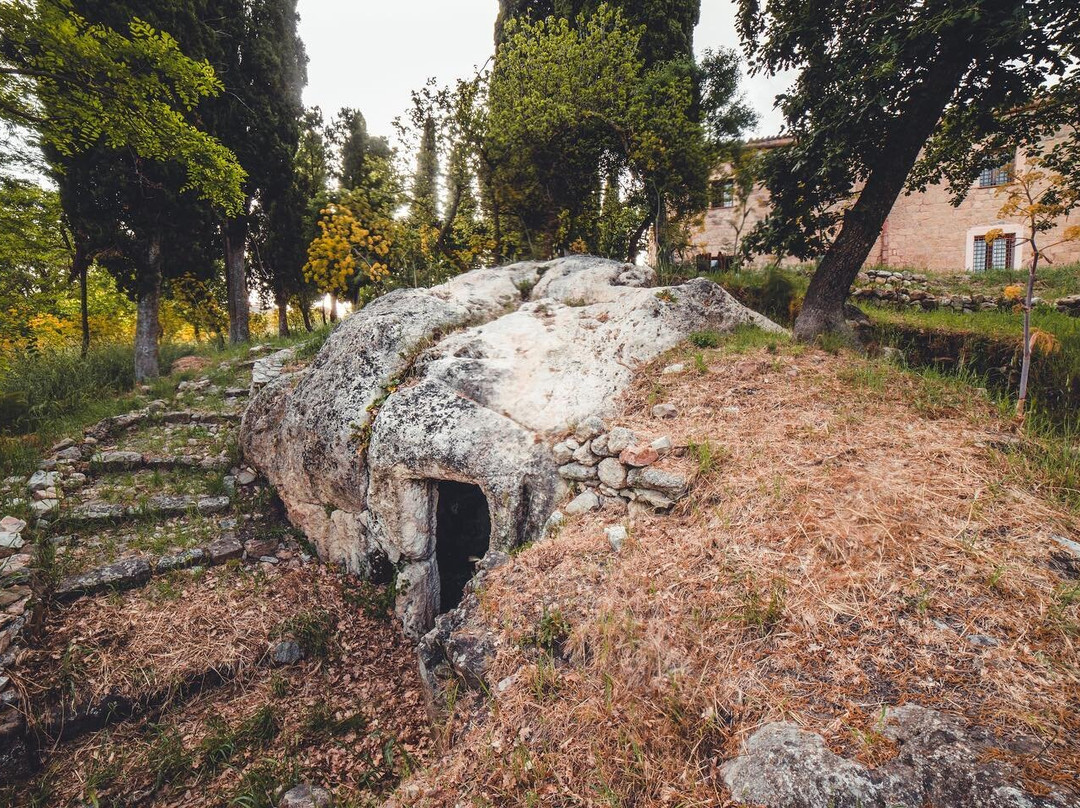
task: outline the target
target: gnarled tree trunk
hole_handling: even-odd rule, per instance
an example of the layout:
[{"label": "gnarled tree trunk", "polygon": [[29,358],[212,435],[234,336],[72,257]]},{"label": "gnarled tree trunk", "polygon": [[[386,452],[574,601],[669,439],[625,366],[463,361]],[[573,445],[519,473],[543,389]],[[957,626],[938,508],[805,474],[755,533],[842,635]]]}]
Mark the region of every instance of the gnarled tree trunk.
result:
[{"label": "gnarled tree trunk", "polygon": [[924,145],[934,129],[970,62],[970,58],[958,43],[944,48],[928,69],[922,83],[909,100],[905,111],[894,120],[855,204],[845,213],[839,234],[823,258],[811,281],[794,329],[797,339],[808,341],[825,332],[847,333],[844,307],[853,283],[869,254]]},{"label": "gnarled tree trunk", "polygon": [[246,216],[227,219],[222,225],[227,289],[227,303],[229,323],[229,344],[236,344],[250,341],[249,307],[246,267],[246,244],[248,225]]},{"label": "gnarled tree trunk", "polygon": [[159,376],[158,344],[160,332],[159,309],[162,280],[162,264],[163,260],[160,234],[155,233],[150,238],[144,272],[140,279],[137,295],[135,346],[135,378],[138,383]]}]

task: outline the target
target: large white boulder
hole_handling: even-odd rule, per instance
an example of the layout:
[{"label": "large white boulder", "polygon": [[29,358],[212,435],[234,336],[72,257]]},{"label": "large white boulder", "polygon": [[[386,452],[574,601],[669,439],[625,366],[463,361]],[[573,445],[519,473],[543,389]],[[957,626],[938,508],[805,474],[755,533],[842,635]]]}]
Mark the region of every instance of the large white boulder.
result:
[{"label": "large white boulder", "polygon": [[489,507],[490,547],[504,550],[537,537],[564,491],[552,452],[553,438],[592,416],[614,414],[617,396],[631,382],[635,369],[700,330],[729,330],[744,322],[780,332],[774,323],[742,306],[717,285],[700,279],[666,290],[647,287],[655,279],[652,269],[584,256],[472,271],[433,289],[398,290],[381,297],[343,321],[308,368],[274,379],[255,396],[243,420],[241,438],[245,456],[273,483],[291,518],[328,559],[366,576],[395,569],[399,583],[398,611],[408,632],[417,637],[430,627],[440,606],[436,543],[439,480],[467,483],[480,487]]}]

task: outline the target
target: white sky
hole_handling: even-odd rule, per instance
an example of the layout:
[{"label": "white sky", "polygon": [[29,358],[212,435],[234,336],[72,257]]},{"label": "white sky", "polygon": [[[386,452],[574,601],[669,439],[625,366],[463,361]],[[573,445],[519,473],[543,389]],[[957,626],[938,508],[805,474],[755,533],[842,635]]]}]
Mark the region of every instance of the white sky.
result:
[{"label": "white sky", "polygon": [[[369,133],[393,137],[391,122],[408,108],[411,90],[420,88],[429,77],[436,77],[441,86],[471,75],[487,60],[493,49],[493,29],[498,7],[497,0],[299,0],[300,31],[309,55],[309,81],[304,98],[306,105],[320,105],[327,118],[344,105],[359,109],[367,119]],[[732,0],[704,0],[695,40],[698,50],[719,46],[738,47]],[[762,120],[753,135],[776,134],[782,119],[772,107],[775,94],[786,87],[785,79],[749,78],[743,87]]]}]

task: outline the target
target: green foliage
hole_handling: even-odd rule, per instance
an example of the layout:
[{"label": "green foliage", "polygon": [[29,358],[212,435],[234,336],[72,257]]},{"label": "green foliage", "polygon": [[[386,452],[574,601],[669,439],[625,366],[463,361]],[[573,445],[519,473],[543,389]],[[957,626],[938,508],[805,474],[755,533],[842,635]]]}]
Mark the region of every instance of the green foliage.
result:
[{"label": "green foliage", "polygon": [[[899,349],[912,367],[930,367],[955,373],[972,374],[982,379],[982,384],[1002,395],[1015,396],[1019,383],[1022,325],[1020,316],[1014,312],[990,311],[965,314],[949,310],[923,311],[867,307],[878,340]],[[1028,409],[1063,427],[1071,423],[1080,404],[1080,320],[1044,307],[1033,312],[1033,325],[1053,337],[1058,349],[1049,351],[1037,351],[1033,358],[1030,375],[1030,401]]]},{"label": "green foliage", "polygon": [[223,719],[215,716],[208,721],[210,730],[199,745],[200,767],[203,771],[215,772],[237,755],[249,750],[262,748],[276,737],[281,728],[281,722],[272,705],[264,705],[234,727],[230,727]]},{"label": "green foliage", "polygon": [[434,226],[438,221],[437,201],[438,189],[438,162],[435,118],[429,115],[424,121],[423,133],[417,158],[416,171],[413,178],[411,216],[414,222],[419,226]]},{"label": "green foliage", "polygon": [[[852,189],[898,156],[899,138],[933,128],[938,112],[928,100],[933,93],[943,93],[944,116],[909,178],[909,188],[921,188],[938,179],[947,178],[957,199],[962,198],[982,168],[996,164],[1011,143],[1035,140],[1047,130],[1042,120],[1056,103],[1049,98],[1032,105],[1036,96],[1052,94],[1050,76],[1061,75],[1068,63],[1055,57],[1071,45],[1075,7],[1066,0],[1039,0],[1033,3],[1001,3],[979,0],[963,8],[954,4],[916,5],[897,0],[871,7],[849,0],[831,0],[811,7],[796,3],[762,5],[752,0],[740,0],[739,31],[754,68],[762,71],[799,70],[794,86],[781,102],[792,144],[764,156],[763,174],[771,195],[771,212],[752,238],[759,251],[808,257],[822,253],[834,233]],[[893,199],[885,198],[886,213]],[[912,163],[920,146],[915,142]]]},{"label": "green foliage", "polygon": [[764,634],[772,632],[783,621],[786,587],[782,580],[773,581],[766,593],[761,592],[752,580],[746,583],[743,590],[741,607],[738,617],[743,624]]},{"label": "green foliage", "polygon": [[193,125],[191,113],[200,101],[221,92],[223,86],[208,62],[186,58],[172,36],[135,17],[130,20],[126,34],[78,15],[67,0],[44,3],[15,0],[0,6],[0,118],[38,131],[46,145],[67,156],[100,142],[113,149],[129,148],[150,160],[173,160],[183,165],[187,178],[185,185],[222,209],[237,210],[245,173],[233,154],[218,141]]},{"label": "green foliage", "polygon": [[711,331],[692,332],[689,337],[689,341],[695,346],[701,348],[718,348],[723,338],[719,332]]},{"label": "green foliage", "polygon": [[698,67],[689,55],[688,36],[672,38],[662,59],[649,39],[656,30],[670,30],[671,18],[655,29],[638,27],[640,4],[627,4],[625,17],[617,5],[587,3],[580,8],[526,21],[522,7],[507,9],[498,31],[500,44],[491,80],[484,154],[488,167],[493,214],[508,216],[506,240],[498,249],[544,257],[580,246],[610,254],[624,244],[632,254],[650,221],[656,226],[663,252],[670,252],[686,241],[686,218],[704,207],[715,138],[734,136],[753,116],[735,95],[738,72],[735,56],[710,57]]},{"label": "green foliage", "polygon": [[535,629],[525,642],[530,645],[536,646],[548,655],[557,656],[561,655],[563,647],[570,634],[571,626],[559,608],[548,609],[545,605],[540,620]]}]

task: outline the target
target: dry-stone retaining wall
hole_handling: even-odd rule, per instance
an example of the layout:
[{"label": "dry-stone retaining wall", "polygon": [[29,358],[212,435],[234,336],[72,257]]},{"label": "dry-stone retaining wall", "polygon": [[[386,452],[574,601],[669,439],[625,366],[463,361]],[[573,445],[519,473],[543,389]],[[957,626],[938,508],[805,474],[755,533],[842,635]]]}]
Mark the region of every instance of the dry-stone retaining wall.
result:
[{"label": "dry-stone retaining wall", "polygon": [[599,429],[572,449],[569,461],[551,445],[576,425],[614,415],[617,395],[631,382],[636,368],[679,344],[693,331],[731,329],[746,322],[779,332],[779,326],[742,306],[718,286],[701,278],[671,289],[648,288],[655,278],[652,269],[584,256],[471,271],[433,289],[401,289],[388,294],[343,321],[308,367],[291,373],[282,365],[268,371],[266,384],[254,395],[242,423],[241,444],[246,458],[264,473],[285,503],[290,518],[329,560],[342,562],[349,570],[374,577],[392,569],[399,585],[398,610],[407,633],[417,638],[430,629],[441,604],[436,547],[440,491],[449,483],[477,486],[487,502],[491,549],[507,549],[537,537],[558,503],[570,492],[565,468],[582,448],[584,475],[596,474],[595,497],[626,490],[626,497],[651,498],[662,508],[681,494],[678,486],[618,457],[592,453]]},{"label": "dry-stone retaining wall", "polygon": [[[933,289],[927,276],[913,273],[871,269],[859,274],[851,297],[856,301],[863,301],[926,310],[946,309],[967,313],[979,311],[1011,310],[1018,304],[1015,299],[1002,296],[957,293],[951,294]],[[1058,299],[1052,305],[1060,312],[1074,316],[1080,316],[1080,294]],[[1036,296],[1033,301],[1036,306],[1047,303]]]}]

